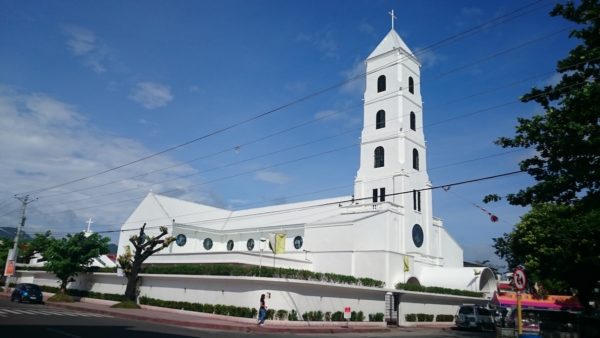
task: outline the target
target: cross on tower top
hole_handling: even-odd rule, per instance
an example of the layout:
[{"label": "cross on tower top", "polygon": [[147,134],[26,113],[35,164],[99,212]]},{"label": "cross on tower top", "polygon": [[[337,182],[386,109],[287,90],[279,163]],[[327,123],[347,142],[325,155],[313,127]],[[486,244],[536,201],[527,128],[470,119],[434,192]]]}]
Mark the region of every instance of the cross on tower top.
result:
[{"label": "cross on tower top", "polygon": [[394,15],[394,11],[393,9],[389,12],[388,13],[391,17],[391,27],[393,31],[394,29],[394,20],[398,18]]},{"label": "cross on tower top", "polygon": [[91,229],[90,228],[92,223],[94,223],[90,217],[86,223],[87,223],[87,231],[85,232],[90,233],[91,231]]}]

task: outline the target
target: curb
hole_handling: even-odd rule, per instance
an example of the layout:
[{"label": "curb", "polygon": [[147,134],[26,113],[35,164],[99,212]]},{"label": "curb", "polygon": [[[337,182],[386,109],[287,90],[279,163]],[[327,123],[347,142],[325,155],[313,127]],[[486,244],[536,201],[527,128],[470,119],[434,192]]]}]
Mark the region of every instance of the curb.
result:
[{"label": "curb", "polygon": [[[358,326],[352,327],[332,326],[316,326],[312,327],[273,325],[259,326],[253,323],[252,324],[235,321],[228,323],[218,323],[202,322],[201,320],[207,318],[198,317],[199,321],[168,319],[141,314],[131,313],[127,313],[128,310],[116,311],[108,308],[109,304],[102,304],[94,300],[90,301],[86,299],[83,303],[99,305],[99,308],[86,307],[75,305],[78,303],[69,303],[45,302],[46,306],[110,315],[119,318],[124,318],[142,321],[193,328],[251,333],[264,333],[268,332],[277,333],[356,333],[379,332],[388,332],[391,330],[386,327],[362,327]],[[0,293],[0,297],[5,298],[9,298],[9,294],[5,293]],[[157,310],[150,311],[161,312]],[[220,319],[224,321],[227,319]]]},{"label": "curb", "polygon": [[[389,328],[349,327],[351,328],[339,327],[299,327],[265,326],[249,325],[223,324],[217,323],[197,322],[182,320],[155,318],[139,314],[127,313],[124,311],[114,311],[101,309],[85,308],[84,311],[116,316],[116,317],[147,321],[164,324],[175,325],[186,327],[200,328],[217,330],[232,331],[251,333],[271,332],[286,333],[350,333],[373,332],[388,332]],[[45,302],[49,306],[79,310],[83,310],[79,306],[67,304],[51,302]]]}]

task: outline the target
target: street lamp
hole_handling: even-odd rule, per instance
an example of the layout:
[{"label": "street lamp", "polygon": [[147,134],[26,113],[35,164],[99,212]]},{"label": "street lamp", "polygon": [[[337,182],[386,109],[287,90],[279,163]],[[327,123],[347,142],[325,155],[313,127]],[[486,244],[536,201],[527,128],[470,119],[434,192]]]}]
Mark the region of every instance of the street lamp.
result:
[{"label": "street lamp", "polygon": [[259,277],[261,277],[262,261],[262,254],[266,244],[266,239],[263,237],[261,237],[259,241],[260,258],[259,263]]}]

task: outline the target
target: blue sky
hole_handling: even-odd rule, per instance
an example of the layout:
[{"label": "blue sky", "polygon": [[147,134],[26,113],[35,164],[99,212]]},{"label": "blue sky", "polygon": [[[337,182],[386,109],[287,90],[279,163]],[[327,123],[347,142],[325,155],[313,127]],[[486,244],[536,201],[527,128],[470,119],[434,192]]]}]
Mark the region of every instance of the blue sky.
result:
[{"label": "blue sky", "polygon": [[[577,43],[568,37],[570,22],[548,16],[554,1],[538,1],[509,22],[493,25],[424,53],[423,48],[504,15],[534,1],[331,1],[0,1],[0,9],[0,226],[19,224],[19,205],[12,195],[48,187],[103,171],[210,133],[344,81],[364,71],[363,61],[391,28],[388,10],[396,10],[396,30],[421,61],[421,91],[424,102],[424,123],[429,173],[433,186],[517,170],[517,162],[528,155],[527,151],[508,152],[492,143],[500,136],[513,135],[517,117],[528,117],[540,110],[533,104],[513,103],[530,88],[557,82],[554,65]],[[220,207],[236,209],[286,202],[350,195],[358,167],[364,81],[359,79],[248,123],[134,165],[87,180],[34,194],[39,200],[29,205],[26,231],[35,232],[51,229],[58,235],[83,229],[88,218],[93,217],[95,231],[116,230],[149,190]],[[443,219],[449,231],[465,250],[465,260],[494,259],[491,239],[509,231],[526,209],[499,203],[484,206],[480,200],[489,192],[505,195],[531,183],[525,174],[472,184],[434,192],[434,215]],[[478,203],[501,219],[496,223],[471,203]]]}]

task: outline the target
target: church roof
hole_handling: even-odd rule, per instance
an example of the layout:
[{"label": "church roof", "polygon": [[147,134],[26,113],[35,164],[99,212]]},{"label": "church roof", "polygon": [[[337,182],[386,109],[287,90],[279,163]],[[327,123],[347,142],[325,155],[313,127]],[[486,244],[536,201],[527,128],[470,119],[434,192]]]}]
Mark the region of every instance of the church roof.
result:
[{"label": "church roof", "polygon": [[497,281],[492,270],[486,267],[459,267],[455,268],[445,267],[423,267],[418,275],[420,284],[426,286],[433,286],[473,291],[478,292],[486,292],[491,296],[493,292],[497,289]]},{"label": "church roof", "polygon": [[303,226],[305,224],[329,217],[340,212],[337,202],[341,200],[346,200],[351,197],[340,197],[327,199],[276,205],[257,208],[233,211],[225,218],[217,219],[206,217],[197,217],[196,221],[186,223],[189,225],[223,231],[236,231],[248,229],[266,228],[273,227],[287,227],[295,225]]},{"label": "church roof", "polygon": [[389,52],[398,49],[402,50],[404,53],[416,59],[416,58],[412,52],[401,38],[393,28],[389,32],[369,56],[367,59],[369,59]]},{"label": "church roof", "polygon": [[124,224],[123,229],[132,228],[137,228],[144,222],[169,225],[174,218],[176,225],[200,228],[210,231],[236,231],[248,229],[302,225],[329,218],[340,213],[339,201],[352,198],[346,196],[326,199],[292,203],[234,211],[218,208],[165,196],[149,193]]}]

